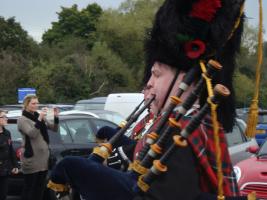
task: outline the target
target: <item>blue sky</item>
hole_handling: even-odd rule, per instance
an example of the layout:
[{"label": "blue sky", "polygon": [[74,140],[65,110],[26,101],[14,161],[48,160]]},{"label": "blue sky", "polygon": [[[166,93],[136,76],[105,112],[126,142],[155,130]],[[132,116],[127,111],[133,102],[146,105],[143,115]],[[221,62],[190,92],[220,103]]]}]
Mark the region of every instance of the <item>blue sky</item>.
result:
[{"label": "blue sky", "polygon": [[[6,18],[10,17],[15,16],[16,19],[29,34],[37,41],[41,41],[41,37],[44,31],[50,28],[53,21],[57,21],[57,16],[56,12],[60,12],[61,10],[60,6],[69,7],[74,4],[77,4],[80,9],[86,7],[90,3],[96,2],[103,8],[117,8],[123,0],[0,0],[0,15]],[[246,13],[250,24],[257,26],[258,24],[258,0],[246,0]],[[267,11],[264,14],[264,25],[266,30],[267,24]],[[267,0],[263,0],[263,10],[266,11],[267,5]],[[267,37],[265,33],[265,40],[267,40]]]}]

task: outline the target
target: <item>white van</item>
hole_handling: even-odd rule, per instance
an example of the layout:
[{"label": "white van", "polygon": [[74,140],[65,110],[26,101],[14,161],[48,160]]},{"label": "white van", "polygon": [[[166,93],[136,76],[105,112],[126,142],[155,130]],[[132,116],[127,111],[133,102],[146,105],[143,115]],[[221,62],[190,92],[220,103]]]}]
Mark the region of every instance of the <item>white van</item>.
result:
[{"label": "white van", "polygon": [[[114,111],[121,114],[125,119],[129,116],[136,107],[142,102],[144,98],[144,94],[140,93],[116,93],[112,94],[109,94],[107,98],[105,103],[104,110]],[[148,111],[144,111],[142,115],[138,118],[140,119],[146,115]],[[142,105],[140,108],[144,105],[142,103]]]}]

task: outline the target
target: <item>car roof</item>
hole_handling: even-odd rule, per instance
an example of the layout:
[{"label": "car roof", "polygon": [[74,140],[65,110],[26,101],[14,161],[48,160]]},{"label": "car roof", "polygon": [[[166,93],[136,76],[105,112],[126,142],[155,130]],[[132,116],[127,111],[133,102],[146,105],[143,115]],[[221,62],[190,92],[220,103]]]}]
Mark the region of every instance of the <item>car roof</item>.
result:
[{"label": "car roof", "polygon": [[77,114],[79,115],[59,115],[59,120],[72,119],[88,118],[91,118],[89,119],[94,118],[94,119],[96,118],[88,115],[81,115]]},{"label": "car roof", "polygon": [[70,111],[63,111],[60,113],[60,117],[61,116],[73,115],[71,116],[75,115],[92,116],[96,118],[98,118],[100,117],[96,114],[90,111],[73,110],[68,110]]},{"label": "car roof", "polygon": [[[59,115],[59,120],[77,119],[96,119],[95,117],[88,115],[80,114],[77,114],[73,115]],[[16,116],[10,117],[8,119],[9,122],[12,123],[16,122],[17,120],[21,115],[20,116]],[[100,119],[101,120],[109,122],[114,124],[115,126],[116,124],[110,121],[104,119]],[[100,118],[96,118],[98,119]]]},{"label": "car roof", "polygon": [[80,100],[75,103],[77,104],[81,104],[94,103],[105,104],[107,97],[95,97],[95,98]]},{"label": "car roof", "polygon": [[63,107],[70,107],[70,108],[75,106],[72,104],[43,104],[49,106],[60,107],[58,108]]},{"label": "car roof", "polygon": [[116,112],[107,110],[95,109],[90,110],[92,109],[88,110],[74,110],[64,111],[60,112],[60,115],[77,115],[75,114],[80,115],[78,114],[85,115],[89,115],[93,116],[97,118],[99,118],[98,114],[113,114],[118,115],[122,117],[123,117],[122,115]]},{"label": "car roof", "polygon": [[96,114],[108,113],[111,114],[116,114],[121,115],[119,113],[114,111],[105,110],[97,109],[99,110],[95,109],[91,109],[93,110],[85,110],[87,113],[89,111]]}]

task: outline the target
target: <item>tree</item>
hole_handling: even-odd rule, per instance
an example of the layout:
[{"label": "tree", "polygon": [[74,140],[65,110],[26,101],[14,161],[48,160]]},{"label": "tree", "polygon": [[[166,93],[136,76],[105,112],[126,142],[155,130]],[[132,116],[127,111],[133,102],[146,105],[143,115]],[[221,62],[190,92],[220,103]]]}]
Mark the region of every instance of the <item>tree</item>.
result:
[{"label": "tree", "polygon": [[[251,26],[246,23],[245,25],[244,32],[242,39],[242,44],[240,54],[237,60],[237,69],[235,81],[237,101],[239,106],[249,106],[251,102],[249,101],[253,98],[254,92],[255,73],[257,60],[257,47],[258,43],[257,38],[258,31],[256,27]],[[262,68],[261,79],[261,84],[259,98],[259,106],[267,106],[266,100],[267,82],[267,65],[264,61],[267,58],[266,53],[266,42],[264,42],[264,55]]]},{"label": "tree", "polygon": [[69,8],[62,7],[62,11],[58,13],[58,21],[52,23],[52,28],[47,31],[43,34],[43,42],[50,44],[55,44],[61,41],[66,37],[72,36],[79,37],[83,38],[87,40],[88,47],[92,47],[95,40],[95,36],[96,26],[98,20],[102,13],[101,7],[95,3],[93,4],[89,4],[86,8],[79,11],[76,4]]},{"label": "tree", "polygon": [[97,28],[97,34],[99,37],[99,41],[105,42],[110,49],[117,55],[121,58],[124,63],[127,63],[127,66],[134,72],[133,75],[136,79],[139,85],[141,84],[142,80],[143,69],[144,63],[144,48],[143,50],[144,40],[145,36],[148,30],[152,25],[153,18],[156,11],[160,5],[163,0],[139,0],[135,1],[129,0],[121,4],[119,10],[108,10],[104,12],[99,21]]},{"label": "tree", "polygon": [[250,79],[245,75],[241,73],[237,72],[235,76],[234,83],[235,90],[236,100],[237,107],[249,107],[251,101],[253,97],[254,85],[253,81]]},{"label": "tree", "polygon": [[3,17],[0,17],[0,51],[7,51],[24,55],[25,56],[35,57],[38,56],[38,48],[37,43],[33,41],[33,39],[29,37],[26,31],[22,29],[21,25],[17,22],[16,22],[14,17],[10,18],[9,17],[6,21]]},{"label": "tree", "polygon": [[88,54],[89,52],[88,47],[87,49],[86,39],[81,38],[79,37],[71,36],[67,36],[57,43],[53,45],[42,44],[41,49],[41,55],[43,60],[51,62],[55,62],[62,59],[68,55],[77,54],[81,55]]},{"label": "tree", "polygon": [[89,56],[88,64],[90,69],[87,73],[87,76],[90,81],[91,93],[90,95],[106,95],[112,92],[125,92],[136,91],[137,87],[131,72],[127,66],[127,64],[122,61],[115,53],[110,50],[105,42],[96,42],[90,53],[90,58]]},{"label": "tree", "polygon": [[1,104],[10,103],[17,103],[17,89],[20,87],[25,87],[27,82],[27,77],[28,79],[27,72],[29,64],[29,63],[23,56],[16,53],[12,53],[4,51],[3,50],[0,54],[0,89],[1,93],[0,98],[0,106]]}]

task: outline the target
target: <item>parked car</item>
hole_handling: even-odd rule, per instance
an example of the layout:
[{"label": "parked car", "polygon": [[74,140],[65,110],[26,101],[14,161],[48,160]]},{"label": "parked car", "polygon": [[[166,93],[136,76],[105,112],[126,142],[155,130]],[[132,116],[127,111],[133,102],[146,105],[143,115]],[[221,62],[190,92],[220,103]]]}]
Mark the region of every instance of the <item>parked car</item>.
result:
[{"label": "parked car", "polygon": [[[71,155],[72,156],[82,156],[86,157],[91,153],[93,148],[97,145],[95,139],[95,134],[101,127],[105,126],[109,126],[115,128],[118,126],[111,122],[106,120],[88,116],[82,115],[68,116],[64,116],[60,115],[59,120],[59,129],[57,133],[50,130],[48,132],[50,140],[49,146],[53,155],[57,158],[57,161],[61,160],[63,157]],[[13,145],[18,159],[18,161],[21,153],[21,147],[22,137],[17,128],[17,120],[18,116],[16,117],[13,116],[13,118],[9,118],[9,122],[6,128],[9,129],[12,135]],[[19,173],[18,175],[12,175],[9,182],[9,190],[8,195],[15,196],[20,195],[22,191],[23,185],[23,174]],[[47,189],[44,199],[48,200],[54,198],[54,193]]]},{"label": "parked car", "polygon": [[236,121],[234,126],[232,132],[226,133],[226,139],[228,144],[228,148],[232,163],[235,164],[240,161],[245,159],[251,156],[252,155],[251,153],[246,151],[247,148],[251,146],[258,146],[256,141],[255,138],[247,138],[245,135],[246,124],[242,119],[236,118]]},{"label": "parked car", "polygon": [[264,141],[266,140],[267,136],[267,110],[263,110],[259,112],[258,123],[256,127],[256,133],[255,137],[259,145],[261,146]]},{"label": "parked car", "polygon": [[238,185],[241,195],[246,195],[253,191],[255,191],[258,199],[267,199],[267,142],[265,141],[261,147],[251,147],[248,149],[250,152],[255,154],[254,156],[240,162],[235,165],[234,169],[237,177]]},{"label": "parked car", "polygon": [[[62,110],[63,111],[72,110],[74,106],[75,105],[69,104],[39,104],[39,109],[43,108],[44,107],[57,107],[61,113]],[[12,104],[8,105],[4,105],[0,106],[1,109],[4,110],[8,111],[9,112],[21,110],[23,109],[23,104]]]},{"label": "parked car", "polygon": [[245,121],[247,121],[248,114],[249,108],[247,107],[243,107],[245,108],[237,108],[236,111],[237,117]]},{"label": "parked car", "polygon": [[89,110],[85,111],[73,110],[69,110],[71,111],[66,111],[59,113],[62,115],[87,115],[98,118],[105,119],[114,123],[118,125],[125,119],[119,114],[119,113],[111,111],[103,110]]},{"label": "parked car", "polygon": [[[115,93],[113,94],[109,94],[106,100],[105,106],[104,109],[106,110],[118,112],[120,114],[126,119],[135,109],[144,99],[144,94],[142,93]],[[140,117],[139,119],[143,118],[147,113],[147,111],[144,111]]]},{"label": "parked car", "polygon": [[24,107],[23,106],[22,104],[11,104],[7,105],[2,105],[1,104],[0,109],[8,111],[15,110],[20,110]]},{"label": "parked car", "polygon": [[74,107],[74,105],[72,104],[43,104],[44,106],[51,107],[55,107],[59,109],[59,112],[72,110]]},{"label": "parked car", "polygon": [[106,99],[106,97],[97,97],[93,98],[85,100],[81,100],[77,101],[73,109],[76,110],[80,110],[82,111],[95,109],[99,110],[101,109],[103,110],[105,105]]}]

